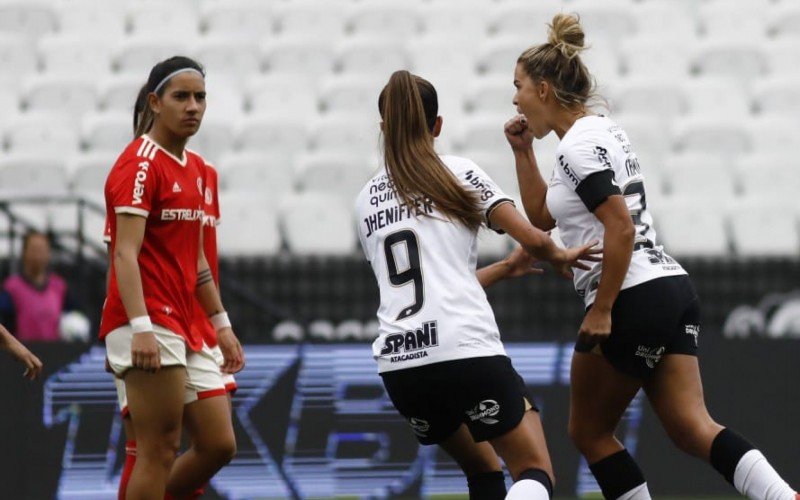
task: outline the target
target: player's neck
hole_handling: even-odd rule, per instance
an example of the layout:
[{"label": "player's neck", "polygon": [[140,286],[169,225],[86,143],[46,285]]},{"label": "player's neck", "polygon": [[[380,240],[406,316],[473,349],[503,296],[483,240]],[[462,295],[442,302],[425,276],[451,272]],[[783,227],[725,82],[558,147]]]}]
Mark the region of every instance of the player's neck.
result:
[{"label": "player's neck", "polygon": [[165,128],[154,125],[147,135],[159,146],[176,158],[183,158],[186,145],[188,141],[188,137],[177,136]]},{"label": "player's neck", "polygon": [[567,132],[574,124],[577,120],[589,114],[585,107],[578,110],[564,110],[555,116],[553,130],[561,140]]}]

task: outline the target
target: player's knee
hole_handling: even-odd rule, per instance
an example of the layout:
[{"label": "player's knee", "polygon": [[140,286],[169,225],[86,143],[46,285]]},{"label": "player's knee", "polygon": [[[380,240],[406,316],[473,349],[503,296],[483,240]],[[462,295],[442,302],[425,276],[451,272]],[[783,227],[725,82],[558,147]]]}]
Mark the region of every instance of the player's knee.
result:
[{"label": "player's knee", "polygon": [[587,425],[570,420],[568,427],[568,434],[574,445],[582,452],[592,449],[598,443],[607,438],[613,438],[613,431],[608,431],[604,429],[600,429],[594,426]]},{"label": "player's knee", "polygon": [[702,458],[706,456],[714,437],[718,432],[717,426],[713,421],[699,418],[686,417],[677,419],[666,426],[667,433],[673,442],[681,451],[694,456]]},{"label": "player's knee", "polygon": [[235,439],[232,435],[222,435],[216,436],[212,439],[206,439],[195,444],[196,451],[201,455],[205,456],[209,460],[222,466],[230,462],[235,455],[237,450]]}]

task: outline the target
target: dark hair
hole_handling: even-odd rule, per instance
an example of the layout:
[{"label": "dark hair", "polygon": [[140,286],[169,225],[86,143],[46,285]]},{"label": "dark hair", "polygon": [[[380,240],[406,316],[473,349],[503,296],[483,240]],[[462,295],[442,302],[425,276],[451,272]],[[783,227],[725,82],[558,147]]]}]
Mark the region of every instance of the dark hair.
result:
[{"label": "dark hair", "polygon": [[134,137],[138,137],[149,131],[153,124],[154,116],[148,104],[148,98],[149,94],[154,92],[161,98],[168,82],[164,80],[176,71],[189,68],[196,70],[205,78],[205,70],[199,63],[189,57],[181,56],[173,56],[155,65],[151,70],[147,81],[140,90],[135,101],[133,116]]},{"label": "dark hair", "polygon": [[464,189],[453,174],[444,164],[434,150],[432,132],[437,118],[438,104],[435,88],[427,81],[404,70],[394,72],[379,96],[379,106],[383,124],[385,165],[389,176],[400,199],[409,206],[413,206],[420,198],[431,200],[438,210],[452,220],[458,220],[472,230],[477,230],[483,220],[476,195]]},{"label": "dark hair", "polygon": [[555,97],[562,106],[569,107],[584,105],[592,98],[598,97],[595,93],[595,82],[579,55],[582,51],[586,50],[584,34],[578,15],[561,13],[555,15],[548,27],[548,42],[530,47],[519,56],[517,63],[522,65],[526,73],[534,82],[546,80],[552,84]]}]

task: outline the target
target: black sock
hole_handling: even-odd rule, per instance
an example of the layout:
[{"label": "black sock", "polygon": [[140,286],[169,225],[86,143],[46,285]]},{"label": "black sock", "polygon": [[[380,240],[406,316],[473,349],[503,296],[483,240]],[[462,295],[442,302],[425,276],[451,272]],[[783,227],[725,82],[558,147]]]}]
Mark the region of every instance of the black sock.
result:
[{"label": "black sock", "polygon": [[736,467],[744,454],[755,448],[750,442],[730,429],[724,428],[714,439],[710,453],[710,463],[730,484],[734,484],[734,475]]},{"label": "black sock", "polygon": [[517,481],[524,480],[526,479],[536,481],[544,485],[548,492],[550,498],[554,497],[553,496],[553,486],[550,478],[548,474],[544,471],[540,469],[528,469],[519,474]]},{"label": "black sock", "polygon": [[604,498],[613,500],[625,493],[644,483],[645,479],[641,470],[627,450],[623,449],[589,466],[602,491]]},{"label": "black sock", "polygon": [[507,492],[504,480],[504,473],[501,471],[494,471],[475,474],[468,476],[467,479],[469,491],[469,500],[503,500]]}]

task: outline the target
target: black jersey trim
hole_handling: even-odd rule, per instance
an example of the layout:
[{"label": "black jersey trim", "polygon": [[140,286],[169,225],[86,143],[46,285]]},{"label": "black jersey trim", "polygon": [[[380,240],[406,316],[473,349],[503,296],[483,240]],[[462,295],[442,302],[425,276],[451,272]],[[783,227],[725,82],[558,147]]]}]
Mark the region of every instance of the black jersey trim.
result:
[{"label": "black jersey trim", "polygon": [[589,211],[592,212],[609,197],[613,195],[622,195],[621,191],[619,187],[613,183],[614,177],[614,172],[610,169],[605,169],[601,171],[593,173],[581,181],[576,187],[576,192]]},{"label": "black jersey trim", "polygon": [[509,198],[500,198],[490,205],[486,210],[486,215],[485,215],[487,227],[492,230],[499,234],[506,234],[502,229],[497,229],[493,228],[491,224],[490,217],[493,211],[499,206],[504,203],[510,203],[515,206],[516,206],[513,200]]}]

